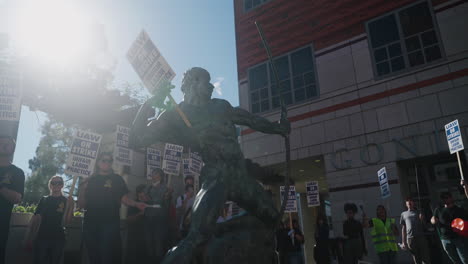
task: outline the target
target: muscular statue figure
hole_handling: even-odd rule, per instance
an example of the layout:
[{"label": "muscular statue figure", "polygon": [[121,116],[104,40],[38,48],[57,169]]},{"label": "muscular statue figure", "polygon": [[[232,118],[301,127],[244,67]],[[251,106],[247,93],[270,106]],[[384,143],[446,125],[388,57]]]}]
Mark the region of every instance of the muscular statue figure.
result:
[{"label": "muscular statue figure", "polygon": [[187,115],[192,127],[188,128],[175,110],[171,110],[164,112],[155,120],[148,124],[148,113],[152,112],[150,99],[141,107],[134,122],[130,135],[130,143],[133,148],[138,148],[148,146],[158,141],[172,143],[191,147],[192,151],[196,151],[200,153],[205,164],[200,175],[201,188],[196,196],[193,208],[190,230],[186,238],[168,252],[163,263],[183,264],[190,263],[194,249],[211,237],[220,211],[227,199],[233,201],[253,215],[259,218],[266,226],[274,228],[280,218],[279,213],[271,198],[257,182],[247,174],[244,158],[237,140],[237,135],[235,125],[247,126],[253,129],[264,133],[284,135],[290,133],[290,124],[286,122],[271,122],[266,119],[253,115],[244,109],[232,107],[229,102],[221,99],[211,99],[214,86],[210,82],[210,74],[203,68],[193,67],[184,74],[181,89],[184,94],[184,101],[179,104],[181,110]]}]

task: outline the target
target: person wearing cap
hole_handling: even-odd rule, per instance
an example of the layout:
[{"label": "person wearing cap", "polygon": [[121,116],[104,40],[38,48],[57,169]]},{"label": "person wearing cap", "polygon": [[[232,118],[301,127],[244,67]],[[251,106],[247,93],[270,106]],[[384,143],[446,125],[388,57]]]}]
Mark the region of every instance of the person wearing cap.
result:
[{"label": "person wearing cap", "polygon": [[451,224],[454,219],[459,218],[466,220],[468,220],[468,212],[465,210],[455,205],[452,195],[448,192],[444,192],[439,196],[443,202],[443,207],[436,208],[430,222],[436,226],[443,248],[453,263],[459,263],[468,264],[468,243],[467,238],[461,236],[452,230]]},{"label": "person wearing cap", "polygon": [[24,191],[24,183],[25,179],[24,172],[19,168],[12,164],[13,155],[15,150],[15,140],[9,136],[0,136],[0,264],[5,263],[5,252],[9,233],[10,221],[13,205],[21,202]]},{"label": "person wearing cap", "polygon": [[84,208],[86,211],[83,220],[83,236],[85,245],[87,249],[90,264],[112,264],[121,263],[120,211],[121,202],[130,207],[136,207],[141,210],[146,209],[146,204],[141,202],[136,202],[128,196],[129,191],[125,182],[120,175],[114,173],[112,169],[113,155],[110,153],[101,153],[97,159],[96,173],[80,183],[78,202],[80,208]]},{"label": "person wearing cap", "polygon": [[411,197],[407,197],[405,204],[407,208],[407,211],[402,212],[400,219],[400,224],[402,227],[402,241],[403,249],[409,249],[415,264],[426,264],[431,263],[430,257],[430,253],[428,245],[424,232],[424,228],[425,224],[423,215],[416,209],[414,201]]},{"label": "person wearing cap", "polygon": [[376,213],[377,217],[370,220],[364,215],[363,219],[363,223],[364,227],[371,228],[371,235],[375,250],[376,250],[381,264],[389,264],[396,263],[396,254],[398,250],[398,246],[395,238],[398,234],[398,230],[396,226],[394,218],[387,217],[387,211],[383,205],[378,205],[376,209]]}]

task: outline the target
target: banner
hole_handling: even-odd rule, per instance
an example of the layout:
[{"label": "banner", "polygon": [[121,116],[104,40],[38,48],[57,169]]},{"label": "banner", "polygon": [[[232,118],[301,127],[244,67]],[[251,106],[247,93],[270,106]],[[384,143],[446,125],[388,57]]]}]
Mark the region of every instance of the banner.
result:
[{"label": "banner", "polygon": [[124,165],[131,166],[132,164],[133,151],[129,148],[129,136],[130,128],[125,127],[118,125],[117,124],[116,139],[116,144],[114,150],[114,160],[120,164]]},{"label": "banner", "polygon": [[390,188],[388,182],[388,178],[386,170],[386,168],[384,167],[378,171],[378,178],[381,191],[381,198],[383,199],[387,198],[391,196]]},{"label": "banner", "polygon": [[175,73],[152,41],[143,29],[127,53],[127,58],[149,92],[153,94],[161,81],[166,80],[170,81],[175,77]]},{"label": "banner", "polygon": [[174,144],[166,143],[164,152],[164,156],[163,163],[162,167],[165,173],[173,175],[180,175],[181,171],[182,156],[183,150],[183,146],[176,145]]},{"label": "banner", "polygon": [[161,151],[157,149],[148,147],[147,150],[147,178],[150,179],[152,171],[157,168],[161,168]]},{"label": "banner", "polygon": [[306,182],[306,191],[308,207],[313,207],[320,206],[319,191],[318,181],[311,181],[310,182]]},{"label": "banner", "polygon": [[[297,203],[295,186],[290,186],[289,188],[288,198],[284,212],[289,213],[296,212],[298,211],[297,207]],[[280,186],[280,200],[282,204],[283,200],[285,190],[285,186]]]},{"label": "banner", "polygon": [[19,121],[20,117],[21,109],[22,89],[21,84],[20,74],[10,70],[0,69],[0,120],[15,121]]},{"label": "banner", "polygon": [[99,151],[100,144],[102,139],[101,135],[90,132],[79,130],[77,130],[73,139],[71,148],[70,153],[67,160],[66,166],[65,173],[75,176],[88,177],[92,175],[94,171],[96,159],[98,155]]}]

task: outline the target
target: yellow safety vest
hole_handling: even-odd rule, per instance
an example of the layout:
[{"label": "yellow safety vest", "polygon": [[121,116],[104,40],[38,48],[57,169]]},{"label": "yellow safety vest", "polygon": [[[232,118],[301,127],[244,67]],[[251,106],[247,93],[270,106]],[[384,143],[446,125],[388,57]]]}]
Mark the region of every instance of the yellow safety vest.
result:
[{"label": "yellow safety vest", "polygon": [[373,243],[375,248],[378,253],[390,251],[398,251],[397,243],[393,234],[391,226],[395,224],[395,220],[392,218],[387,218],[384,226],[382,219],[376,218],[372,218],[373,226],[371,233]]}]

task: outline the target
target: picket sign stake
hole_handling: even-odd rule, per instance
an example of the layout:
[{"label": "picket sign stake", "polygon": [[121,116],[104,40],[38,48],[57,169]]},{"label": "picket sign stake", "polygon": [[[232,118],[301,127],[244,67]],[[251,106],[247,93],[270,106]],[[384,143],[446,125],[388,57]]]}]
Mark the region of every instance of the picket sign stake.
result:
[{"label": "picket sign stake", "polygon": [[[74,207],[73,204],[68,204],[67,202],[65,212],[65,216],[67,219],[70,215],[70,213],[72,217],[73,215],[73,211]],[[72,198],[73,194],[74,190],[75,190],[75,186],[77,182],[78,178],[78,176],[73,176],[72,184],[69,191],[69,197],[71,196]]]},{"label": "picket sign stake", "polygon": [[172,96],[172,95],[169,94],[168,97],[170,100],[175,106],[176,111],[177,111],[183,120],[187,127],[191,128],[192,126],[190,122],[185,114],[180,108],[178,104],[176,102]]},{"label": "picket sign stake", "polygon": [[456,154],[458,162],[460,173],[462,181],[463,179],[464,181],[464,176],[461,163],[459,152],[456,152]]}]

